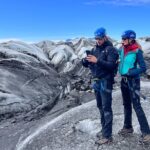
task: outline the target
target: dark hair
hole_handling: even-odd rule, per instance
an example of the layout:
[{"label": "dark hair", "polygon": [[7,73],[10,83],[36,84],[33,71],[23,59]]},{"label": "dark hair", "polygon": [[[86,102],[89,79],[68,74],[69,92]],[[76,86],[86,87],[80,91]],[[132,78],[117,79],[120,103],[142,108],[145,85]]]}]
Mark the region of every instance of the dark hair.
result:
[{"label": "dark hair", "polygon": [[136,42],[136,40],[134,38],[131,42],[131,44],[137,43]]}]

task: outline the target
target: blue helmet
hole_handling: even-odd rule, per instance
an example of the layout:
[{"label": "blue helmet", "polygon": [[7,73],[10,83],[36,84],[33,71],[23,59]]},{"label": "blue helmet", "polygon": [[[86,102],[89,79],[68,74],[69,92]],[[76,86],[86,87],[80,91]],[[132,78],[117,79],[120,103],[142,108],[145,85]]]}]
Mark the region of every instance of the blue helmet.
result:
[{"label": "blue helmet", "polygon": [[106,32],[105,28],[101,27],[102,28],[98,28],[94,33],[95,38],[102,38],[106,36]]},{"label": "blue helmet", "polygon": [[124,31],[121,37],[124,39],[134,39],[132,40],[136,39],[136,33],[132,30],[127,30],[125,31]]}]

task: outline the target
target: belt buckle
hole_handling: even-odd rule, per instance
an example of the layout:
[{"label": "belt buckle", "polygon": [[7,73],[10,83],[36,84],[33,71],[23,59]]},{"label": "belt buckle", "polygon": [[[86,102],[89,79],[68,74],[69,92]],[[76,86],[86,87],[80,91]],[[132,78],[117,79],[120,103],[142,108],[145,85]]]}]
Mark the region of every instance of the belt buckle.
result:
[{"label": "belt buckle", "polygon": [[97,78],[93,78],[93,81],[99,81],[101,79]]},{"label": "belt buckle", "polygon": [[127,84],[127,79],[128,81],[127,77],[123,77],[124,80]]}]

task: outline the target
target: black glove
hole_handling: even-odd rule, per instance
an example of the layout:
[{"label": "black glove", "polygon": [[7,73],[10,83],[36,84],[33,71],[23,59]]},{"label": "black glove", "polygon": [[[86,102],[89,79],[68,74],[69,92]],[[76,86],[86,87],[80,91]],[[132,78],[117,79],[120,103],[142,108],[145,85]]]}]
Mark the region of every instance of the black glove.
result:
[{"label": "black glove", "polygon": [[88,67],[89,63],[87,59],[86,61],[86,58],[83,58],[81,61],[83,66],[86,67]]}]

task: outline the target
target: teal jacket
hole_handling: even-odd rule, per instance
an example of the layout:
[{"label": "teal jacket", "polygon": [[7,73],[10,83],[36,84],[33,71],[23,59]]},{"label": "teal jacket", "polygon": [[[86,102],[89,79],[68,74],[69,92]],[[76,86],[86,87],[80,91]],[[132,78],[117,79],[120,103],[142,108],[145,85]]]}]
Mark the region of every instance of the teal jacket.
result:
[{"label": "teal jacket", "polygon": [[124,57],[124,50],[122,47],[119,51],[120,57],[119,69],[119,73],[122,75],[132,76],[132,77],[134,76],[139,77],[140,74],[145,72],[146,70],[146,66],[143,56],[143,51],[139,49],[137,49],[134,51],[128,52]]}]

